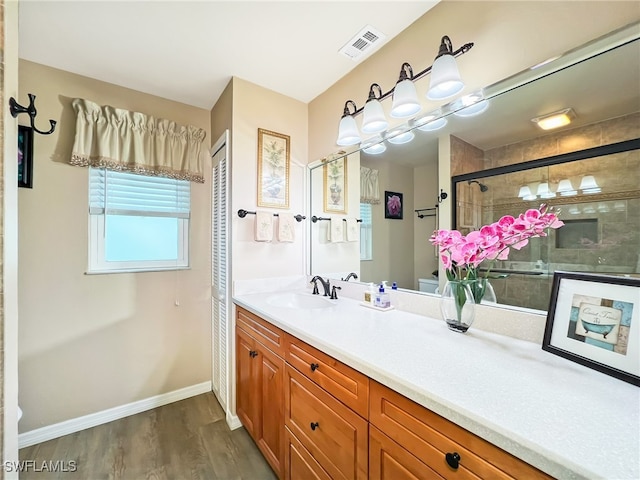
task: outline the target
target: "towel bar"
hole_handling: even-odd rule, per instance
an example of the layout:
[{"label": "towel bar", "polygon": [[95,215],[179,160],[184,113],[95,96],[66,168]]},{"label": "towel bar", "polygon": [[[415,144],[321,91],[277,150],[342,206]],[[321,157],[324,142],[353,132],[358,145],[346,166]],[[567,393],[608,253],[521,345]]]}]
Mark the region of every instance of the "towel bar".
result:
[{"label": "towel bar", "polygon": [[[437,216],[437,206],[438,208],[437,204],[435,208],[429,208],[417,209],[413,211],[417,214],[418,218],[433,217]],[[421,212],[433,212],[431,213],[419,213]]]},{"label": "towel bar", "polygon": [[[315,223],[318,221],[327,221],[331,219],[327,217],[319,217],[314,215],[314,216],[311,217],[312,222]],[[363,221],[360,219],[356,219],[357,222],[360,223]],[[343,221],[347,221],[348,220],[343,218]]]},{"label": "towel bar", "polygon": [[[257,213],[254,211],[248,211],[243,209],[239,209],[237,213],[240,218],[244,218],[247,214],[254,215]],[[301,222],[302,220],[306,219],[306,216],[305,216],[298,214],[294,216],[294,217],[297,222]],[[274,216],[278,217],[280,215],[277,213],[273,213],[273,217]]]}]

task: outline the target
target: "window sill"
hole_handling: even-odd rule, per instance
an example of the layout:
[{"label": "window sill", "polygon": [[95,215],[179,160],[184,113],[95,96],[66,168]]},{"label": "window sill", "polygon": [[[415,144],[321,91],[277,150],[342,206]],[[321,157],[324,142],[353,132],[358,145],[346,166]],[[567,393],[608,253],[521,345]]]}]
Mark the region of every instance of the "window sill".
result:
[{"label": "window sill", "polygon": [[189,270],[192,268],[189,266],[183,266],[179,267],[171,267],[149,268],[132,268],[128,269],[108,270],[100,270],[84,271],[85,275],[101,275],[108,274],[131,273],[138,273],[153,272],[170,271]]}]

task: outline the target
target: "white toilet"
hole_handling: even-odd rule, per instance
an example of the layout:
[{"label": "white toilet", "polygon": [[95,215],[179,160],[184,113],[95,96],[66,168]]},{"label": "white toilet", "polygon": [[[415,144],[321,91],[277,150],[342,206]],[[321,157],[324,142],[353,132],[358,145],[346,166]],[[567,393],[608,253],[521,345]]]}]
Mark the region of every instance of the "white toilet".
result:
[{"label": "white toilet", "polygon": [[419,291],[424,292],[433,293],[437,293],[436,291],[438,287],[439,283],[438,284],[438,279],[430,279],[418,278],[419,287]]}]

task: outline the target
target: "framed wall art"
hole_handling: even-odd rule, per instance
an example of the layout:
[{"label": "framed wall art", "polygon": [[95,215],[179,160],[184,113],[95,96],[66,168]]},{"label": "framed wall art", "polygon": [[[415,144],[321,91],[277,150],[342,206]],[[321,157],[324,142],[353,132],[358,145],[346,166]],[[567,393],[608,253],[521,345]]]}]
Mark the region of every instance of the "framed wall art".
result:
[{"label": "framed wall art", "polygon": [[290,137],[282,134],[259,128],[258,133],[258,206],[280,208],[289,208],[290,161]]},{"label": "framed wall art", "polygon": [[347,214],[347,158],[343,157],[327,163],[323,167],[323,181],[324,203],[324,211],[328,213],[338,213]]},{"label": "framed wall art", "polygon": [[18,128],[18,156],[17,160],[18,164],[18,187],[32,188],[33,182],[33,129],[30,127],[19,125]]},{"label": "framed wall art", "polygon": [[640,278],[564,272],[555,272],[550,303],[542,348],[547,351],[633,384],[640,386]]},{"label": "framed wall art", "polygon": [[385,219],[403,219],[403,194],[396,192],[385,191],[384,197],[385,205]]}]

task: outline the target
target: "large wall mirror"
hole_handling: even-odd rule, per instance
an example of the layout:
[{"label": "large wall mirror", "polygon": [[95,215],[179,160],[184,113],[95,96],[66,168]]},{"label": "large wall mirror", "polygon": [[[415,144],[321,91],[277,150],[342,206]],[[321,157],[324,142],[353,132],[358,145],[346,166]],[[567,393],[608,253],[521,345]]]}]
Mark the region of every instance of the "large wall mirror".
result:
[{"label": "large wall mirror", "polygon": [[[387,144],[384,153],[371,154],[361,150],[348,154],[345,196],[348,208],[342,213],[325,208],[327,166],[334,158],[310,166],[311,215],[330,219],[311,223],[311,273],[340,278],[353,270],[362,282],[396,281],[401,289],[433,292],[438,283],[433,274],[438,270],[438,259],[428,239],[440,220],[438,197],[442,190],[448,192],[456,228],[469,231],[508,213],[516,213],[544,202],[559,206],[567,226],[543,241],[534,241],[529,247],[495,268],[508,276],[495,285],[499,303],[543,310],[548,308],[550,281],[554,270],[587,271],[637,276],[640,267],[640,154],[637,146],[640,135],[640,28],[635,24],[573,51],[552,62],[516,75],[483,90],[489,108],[472,117],[453,102],[441,108],[445,126],[436,130],[414,128],[415,139],[404,145]],[[330,224],[339,221],[352,225],[353,218],[359,219],[362,242],[336,242],[330,239]],[[566,127],[544,132],[531,119],[568,108],[572,109],[573,122]],[[385,193],[402,193],[402,219],[386,215]],[[359,172],[377,177],[380,203],[367,203],[360,191],[371,187]],[[451,167],[451,184],[438,183],[438,169],[444,162]],[[528,295],[513,295],[524,290]]]}]

